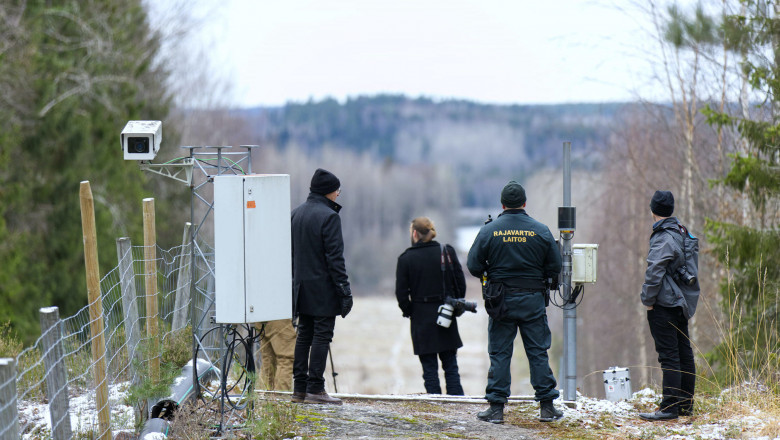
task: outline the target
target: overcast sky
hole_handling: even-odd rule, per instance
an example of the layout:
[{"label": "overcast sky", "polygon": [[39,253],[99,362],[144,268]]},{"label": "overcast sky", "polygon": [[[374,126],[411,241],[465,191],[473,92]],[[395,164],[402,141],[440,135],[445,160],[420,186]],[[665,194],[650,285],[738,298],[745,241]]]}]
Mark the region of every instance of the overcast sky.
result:
[{"label": "overcast sky", "polygon": [[657,45],[649,35],[652,25],[647,14],[621,11],[614,4],[628,5],[629,1],[591,0],[479,0],[231,0],[212,10],[202,30],[202,38],[212,46],[213,61],[229,80],[234,90],[232,102],[240,106],[275,105],[331,96],[338,99],[365,94],[394,93],[443,99],[460,98],[486,103],[514,104],[625,101],[659,93],[651,78],[650,60]]}]

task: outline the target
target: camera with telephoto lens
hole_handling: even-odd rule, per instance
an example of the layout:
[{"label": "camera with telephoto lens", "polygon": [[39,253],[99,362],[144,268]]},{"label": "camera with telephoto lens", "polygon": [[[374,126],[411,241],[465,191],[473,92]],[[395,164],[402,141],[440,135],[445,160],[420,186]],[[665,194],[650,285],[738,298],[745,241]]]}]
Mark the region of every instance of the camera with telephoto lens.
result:
[{"label": "camera with telephoto lens", "polygon": [[448,329],[451,324],[453,317],[461,316],[466,310],[476,314],[477,303],[458,298],[447,297],[444,304],[440,305],[438,309],[437,325]]},{"label": "camera with telephoto lens", "polygon": [[678,268],[673,275],[673,279],[679,283],[689,286],[693,286],[697,281],[697,277],[689,273],[686,266],[683,265]]}]

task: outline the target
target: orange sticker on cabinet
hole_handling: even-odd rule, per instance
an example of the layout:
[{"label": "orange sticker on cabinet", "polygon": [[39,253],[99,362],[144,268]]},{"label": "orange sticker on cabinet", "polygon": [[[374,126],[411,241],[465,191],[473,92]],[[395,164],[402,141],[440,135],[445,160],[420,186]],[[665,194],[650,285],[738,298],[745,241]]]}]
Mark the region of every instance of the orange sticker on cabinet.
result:
[{"label": "orange sticker on cabinet", "polygon": [[254,201],[247,201],[247,209],[254,208],[256,208],[256,202]]}]

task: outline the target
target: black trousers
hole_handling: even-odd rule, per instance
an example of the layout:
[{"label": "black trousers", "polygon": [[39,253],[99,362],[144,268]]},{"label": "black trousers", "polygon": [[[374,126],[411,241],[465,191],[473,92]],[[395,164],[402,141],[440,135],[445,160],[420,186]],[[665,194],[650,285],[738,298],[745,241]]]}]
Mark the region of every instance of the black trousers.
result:
[{"label": "black trousers", "polygon": [[334,333],[335,323],[335,317],[319,317],[307,315],[300,315],[298,322],[298,333],[296,341],[293,368],[293,391],[313,394],[322,392],[325,388],[324,374],[326,366],[329,347]]},{"label": "black trousers", "polygon": [[441,394],[441,389],[438,372],[438,364],[437,355],[441,363],[444,372],[447,394],[452,395],[465,395],[460,380],[456,350],[448,350],[442,352],[418,355],[423,369],[423,376],[426,393],[431,394]]},{"label": "black trousers", "polygon": [[659,408],[664,411],[679,414],[680,409],[691,410],[693,406],[693,400],[695,385],[695,362],[688,331],[688,322],[683,313],[682,307],[669,308],[656,305],[652,310],[648,310],[647,315],[651,333],[653,337],[663,377],[662,387],[663,399]]},{"label": "black trousers", "polygon": [[551,345],[551,332],[548,324],[543,292],[539,291],[530,291],[523,289],[509,288],[504,291],[507,309],[506,316],[500,319],[490,318],[488,328],[488,351],[490,362],[485,398],[492,403],[506,403],[510,394],[511,382],[510,369],[515,339],[519,331],[529,364],[530,374],[530,382],[535,391],[535,401],[553,400],[559,397],[559,392],[556,388],[557,384],[549,363],[548,351]]}]

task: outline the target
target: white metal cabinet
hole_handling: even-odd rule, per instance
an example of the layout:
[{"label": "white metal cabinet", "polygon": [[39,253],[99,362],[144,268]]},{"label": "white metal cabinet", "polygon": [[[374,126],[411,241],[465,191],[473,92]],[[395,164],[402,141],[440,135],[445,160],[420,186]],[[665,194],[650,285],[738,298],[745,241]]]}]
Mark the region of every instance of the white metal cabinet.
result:
[{"label": "white metal cabinet", "polygon": [[292,314],[291,226],[290,221],[290,175],[255,175],[237,176],[231,175],[214,177],[215,267],[216,322],[221,323],[248,323],[289,318]]}]

